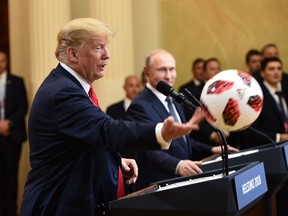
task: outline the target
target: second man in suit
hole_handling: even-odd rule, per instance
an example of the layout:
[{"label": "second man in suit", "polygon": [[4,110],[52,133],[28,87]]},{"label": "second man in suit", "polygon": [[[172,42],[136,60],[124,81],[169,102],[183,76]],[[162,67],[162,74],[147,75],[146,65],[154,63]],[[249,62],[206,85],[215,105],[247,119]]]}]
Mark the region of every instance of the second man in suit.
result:
[{"label": "second man in suit", "polygon": [[125,79],[123,88],[125,92],[125,98],[122,100],[111,105],[107,108],[106,113],[110,116],[115,119],[125,119],[126,114],[126,110],[127,110],[132,100],[134,100],[138,95],[141,91],[142,86],[141,85],[141,80],[135,75],[130,75],[125,78]]},{"label": "second man in suit", "polygon": [[[146,187],[151,183],[179,176],[185,176],[200,173],[203,171],[198,167],[201,163],[200,160],[214,153],[221,153],[221,146],[213,147],[191,140],[189,136],[185,136],[172,141],[169,150],[165,151],[160,151],[156,150],[150,151],[139,151],[134,154],[139,168],[139,172],[138,179],[136,183],[136,189],[140,189]],[[175,58],[168,51],[161,49],[152,51],[147,57],[145,62],[144,71],[148,82],[145,88],[139,96],[132,102],[127,111],[127,118],[134,121],[150,123],[162,121],[169,116],[172,112],[169,113],[169,106],[166,100],[166,96],[155,89],[159,81],[163,81],[173,87],[177,75]],[[176,108],[176,117],[181,122],[186,122],[185,114],[181,105],[173,103],[174,109]],[[237,149],[229,147],[229,151],[237,151]]]}]

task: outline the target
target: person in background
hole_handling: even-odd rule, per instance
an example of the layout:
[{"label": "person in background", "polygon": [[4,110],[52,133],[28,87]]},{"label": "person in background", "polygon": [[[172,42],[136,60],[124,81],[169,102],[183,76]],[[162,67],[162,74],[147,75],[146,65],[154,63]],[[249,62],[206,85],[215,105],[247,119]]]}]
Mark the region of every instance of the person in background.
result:
[{"label": "person in background", "polygon": [[279,57],[279,51],[277,45],[273,43],[269,43],[265,45],[264,45],[261,50],[261,54],[263,59],[266,58],[275,57]]},{"label": "person in background", "polygon": [[0,50],[0,112],[1,116],[0,121],[0,155],[1,153],[0,162],[0,216],[16,216],[18,211],[17,203],[18,183],[18,178],[19,162],[21,153],[22,145],[26,140],[27,136],[25,119],[28,109],[28,105],[27,94],[23,78],[12,74],[8,70],[8,57],[5,51]]},{"label": "person in background", "polygon": [[107,24],[92,18],[79,18],[66,23],[58,34],[55,55],[59,63],[46,77],[35,94],[30,113],[28,123],[31,168],[25,185],[20,214],[24,216],[52,215],[87,216],[107,215],[107,202],[124,196],[124,180],[128,184],[136,181],[138,174],[138,167],[134,160],[120,157],[119,151],[129,149],[168,149],[172,140],[189,133],[193,130],[198,128],[198,124],[203,118],[203,114],[200,109],[187,123],[181,124],[174,121],[172,117],[168,117],[161,122],[153,123],[142,123],[120,120],[115,120],[101,110],[97,97],[92,84],[103,77],[106,66],[110,57],[108,49],[109,41],[114,34]]},{"label": "person in background", "polygon": [[[193,78],[188,82],[180,86],[179,91],[180,92],[184,93],[187,89],[198,101],[200,100],[200,96],[205,83],[204,82],[203,72],[203,68],[205,60],[201,58],[196,58],[192,63],[191,71],[192,73]],[[193,110],[190,109],[186,107],[184,107],[184,111],[187,119],[190,119],[193,114]],[[193,102],[197,105],[199,105],[197,101],[194,100]]]},{"label": "person in background", "polygon": [[261,54],[258,50],[254,49],[251,49],[246,53],[245,60],[248,70],[247,72],[252,75],[257,71],[261,69],[261,64],[262,58]]},{"label": "person in background", "polygon": [[[279,49],[277,45],[273,43],[269,43],[265,45],[264,45],[262,49],[261,50],[262,59],[274,57],[276,57],[280,59],[280,54]],[[283,89],[281,90],[287,94],[288,94],[288,74],[284,71],[283,70],[281,84]],[[261,75],[261,69],[253,73],[253,77],[260,83],[264,80],[263,79]]]},{"label": "person in background", "polygon": [[[191,137],[196,140],[200,142],[208,144],[212,146],[219,145],[221,144],[221,139],[220,141],[215,131],[215,128],[208,123],[206,119],[200,123],[199,127],[200,127],[198,131],[192,131],[191,133]],[[211,78],[218,73],[221,72],[221,63],[219,59],[215,57],[211,57],[211,58],[206,59],[203,66],[204,72],[203,70],[204,81],[205,83]],[[227,131],[223,131],[224,134],[226,138],[230,135]],[[203,88],[205,84],[202,86],[201,93]],[[193,111],[191,114],[190,112],[190,116],[193,115]],[[189,114],[187,117],[189,118]],[[200,101],[200,96],[199,99]]]},{"label": "person in background", "polygon": [[[283,77],[283,65],[281,60],[277,57],[270,57],[262,60],[260,76],[261,74],[262,80],[260,83],[264,98],[262,111],[256,121],[250,126],[256,129],[262,133],[267,135],[270,139],[265,136],[262,136],[250,130],[249,128],[245,130],[238,133],[236,137],[234,137],[235,141],[238,140],[240,148],[243,149],[251,148],[271,143],[271,139],[276,143],[288,141],[288,123],[287,114],[288,96],[286,92],[283,92],[283,86],[281,81]],[[277,215],[281,216],[288,215],[287,200],[288,189],[288,185],[287,180],[286,182],[276,195],[277,205]]]},{"label": "person in background", "polygon": [[[172,141],[170,148],[166,151],[153,150],[151,151],[144,150],[135,152],[134,156],[139,167],[139,175],[136,184],[136,190],[138,190],[146,187],[150,184],[157,181],[165,180],[179,176],[185,176],[200,173],[203,171],[198,167],[201,163],[200,159],[210,156],[215,153],[221,153],[221,146],[213,147],[209,146],[191,139],[189,136],[184,136]],[[160,80],[173,87],[177,76],[175,59],[171,53],[163,49],[157,49],[151,51],[146,58],[144,69],[148,81],[145,88],[136,99],[133,100],[127,111],[127,119],[130,120],[145,123],[155,123],[159,121],[162,121],[170,115],[179,122],[185,123],[186,119],[182,105],[169,101],[170,98],[156,90],[156,86]],[[238,150],[229,146],[229,151],[236,151]]]},{"label": "person in background", "polygon": [[[263,107],[260,114],[256,120],[251,126],[251,127],[255,128],[270,137],[270,139],[277,143],[282,142],[288,140],[287,108],[288,96],[283,90],[282,83],[281,83],[283,72],[283,67],[282,62],[278,57],[274,57],[263,59],[261,65],[261,71],[260,73],[263,81],[259,83],[263,93]],[[256,134],[248,128],[248,129],[242,131],[237,138],[240,143],[240,148],[243,149],[251,148],[257,146],[267,144],[271,142],[270,140],[263,136]],[[280,101],[279,96],[281,99]],[[246,135],[244,134],[249,133]]]},{"label": "person in background", "polygon": [[[189,90],[195,97],[200,98],[201,90],[202,92],[201,85],[203,89],[203,85],[204,81],[203,74],[203,68],[205,60],[201,58],[198,58],[193,61],[191,69],[192,75],[192,79],[188,82],[180,86],[179,91],[179,92],[183,92],[185,88],[186,89]],[[199,90],[200,88],[200,92]]]},{"label": "person in background", "polygon": [[126,110],[127,110],[132,100],[134,100],[138,95],[141,91],[141,80],[135,75],[130,75],[125,78],[124,84],[123,88],[125,92],[125,98],[122,100],[107,107],[106,112],[108,115],[115,119],[125,119],[126,114]]},{"label": "person in background", "polygon": [[204,82],[208,81],[209,79],[221,71],[221,64],[218,58],[217,58],[214,57],[210,58],[206,60],[205,61],[203,66],[204,72],[203,74],[204,78]]}]

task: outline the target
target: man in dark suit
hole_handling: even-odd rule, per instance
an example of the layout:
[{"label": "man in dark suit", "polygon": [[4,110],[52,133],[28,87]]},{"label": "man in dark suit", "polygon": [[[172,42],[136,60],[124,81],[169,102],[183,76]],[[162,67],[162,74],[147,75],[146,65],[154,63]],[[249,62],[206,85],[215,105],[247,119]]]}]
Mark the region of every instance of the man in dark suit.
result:
[{"label": "man in dark suit", "polygon": [[[194,91],[194,88],[200,86],[204,83],[204,76],[203,78],[204,68],[203,70],[205,60],[201,58],[198,58],[194,60],[192,64],[191,70],[193,77],[190,81],[180,86],[179,91],[179,92],[183,92],[186,88],[195,95],[196,98],[200,98],[201,90],[200,92],[196,91]],[[195,93],[197,92],[198,94],[196,95]]]},{"label": "man in dark suit", "polygon": [[202,112],[198,112],[192,120],[185,124],[179,124],[170,117],[163,122],[146,124],[120,120],[114,120],[100,109],[92,83],[104,76],[104,69],[110,57],[108,49],[109,40],[115,33],[104,23],[92,18],[78,18],[67,23],[60,31],[57,38],[58,42],[55,54],[60,63],[46,78],[38,89],[31,107],[28,124],[31,169],[25,187],[21,209],[21,216],[55,215],[84,216],[106,215],[105,206],[106,202],[122,196],[120,189],[124,188],[122,175],[125,176],[126,183],[132,183],[138,178],[137,166],[134,160],[121,158],[117,151],[132,148],[168,149],[171,140],[188,133],[197,128],[197,124],[202,118]]},{"label": "man in dark suit", "polygon": [[[288,97],[287,93],[283,92],[283,87],[281,81],[283,77],[283,69],[282,63],[280,59],[276,57],[270,57],[262,60],[260,73],[262,80],[260,83],[264,98],[262,111],[256,121],[251,126],[256,129],[262,133],[267,135],[270,139],[260,134],[253,132],[249,128],[245,130],[235,134],[232,136],[234,140],[238,140],[239,144],[242,149],[255,147],[256,146],[263,145],[272,142],[269,140],[273,140],[276,143],[288,141],[288,126],[287,111]],[[287,201],[288,187],[287,181],[284,186],[280,189],[276,196],[277,204],[277,216],[288,215]]]},{"label": "man in dark suit", "polygon": [[26,91],[23,79],[20,77],[13,75],[7,71],[8,57],[6,53],[0,50],[0,111],[1,115],[0,124],[0,151],[1,155],[0,160],[0,216],[16,216],[18,211],[17,206],[18,180],[18,168],[20,156],[21,155],[22,143],[27,139],[25,119],[26,113],[27,115],[28,105]]},{"label": "man in dark suit", "polygon": [[106,113],[110,116],[115,119],[125,119],[126,115],[126,111],[131,103],[131,101],[135,99],[141,91],[141,80],[135,75],[130,75],[125,78],[125,79],[123,88],[125,92],[125,98],[122,100],[111,105],[107,107]]},{"label": "man in dark suit", "polygon": [[[184,136],[172,141],[169,150],[165,151],[160,151],[156,150],[152,151],[139,151],[135,153],[135,158],[139,167],[139,174],[138,179],[136,182],[136,189],[140,189],[145,187],[154,182],[171,178],[178,176],[185,176],[200,173],[203,171],[197,166],[202,162],[196,161],[215,153],[221,153],[221,146],[213,147],[195,141],[190,139],[189,136]],[[176,72],[175,59],[168,51],[161,49],[158,50],[154,50],[147,56],[144,69],[148,82],[142,93],[132,102],[127,111],[127,119],[140,122],[151,123],[162,121],[172,113],[166,100],[166,96],[155,89],[159,81],[163,81],[173,87],[176,77]],[[181,122],[186,122],[184,111],[182,106],[174,102],[173,105],[176,113],[174,118]],[[229,147],[229,151],[237,151],[236,149]]]}]

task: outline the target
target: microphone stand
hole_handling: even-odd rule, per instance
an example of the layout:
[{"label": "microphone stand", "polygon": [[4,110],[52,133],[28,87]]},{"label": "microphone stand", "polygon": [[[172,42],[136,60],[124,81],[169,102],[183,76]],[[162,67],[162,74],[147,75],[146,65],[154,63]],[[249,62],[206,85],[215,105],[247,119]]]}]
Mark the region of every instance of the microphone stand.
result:
[{"label": "microphone stand", "polygon": [[[215,131],[221,143],[222,152],[223,170],[223,174],[224,176],[228,176],[229,172],[228,157],[228,145],[225,137],[222,131],[218,129],[215,129]],[[183,93],[191,100],[194,100],[201,108],[201,102],[186,88],[185,88]]]},{"label": "microphone stand", "polygon": [[[229,171],[228,156],[228,145],[225,137],[222,131],[218,129],[215,129],[215,131],[218,137],[221,142],[222,152],[223,169],[223,174],[224,176],[228,176],[229,175]],[[224,147],[224,151],[223,149]]]}]

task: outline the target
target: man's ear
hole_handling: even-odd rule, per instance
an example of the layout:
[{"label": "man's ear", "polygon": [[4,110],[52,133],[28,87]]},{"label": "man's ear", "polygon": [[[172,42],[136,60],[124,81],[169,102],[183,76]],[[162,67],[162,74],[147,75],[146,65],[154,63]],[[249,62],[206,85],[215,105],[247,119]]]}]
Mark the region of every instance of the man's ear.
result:
[{"label": "man's ear", "polygon": [[70,62],[75,63],[79,62],[78,61],[77,54],[74,49],[75,48],[69,47],[68,47],[66,52],[68,53],[66,53],[68,58]]},{"label": "man's ear", "polygon": [[147,76],[149,74],[149,70],[147,66],[145,65],[143,68],[144,75]]}]

